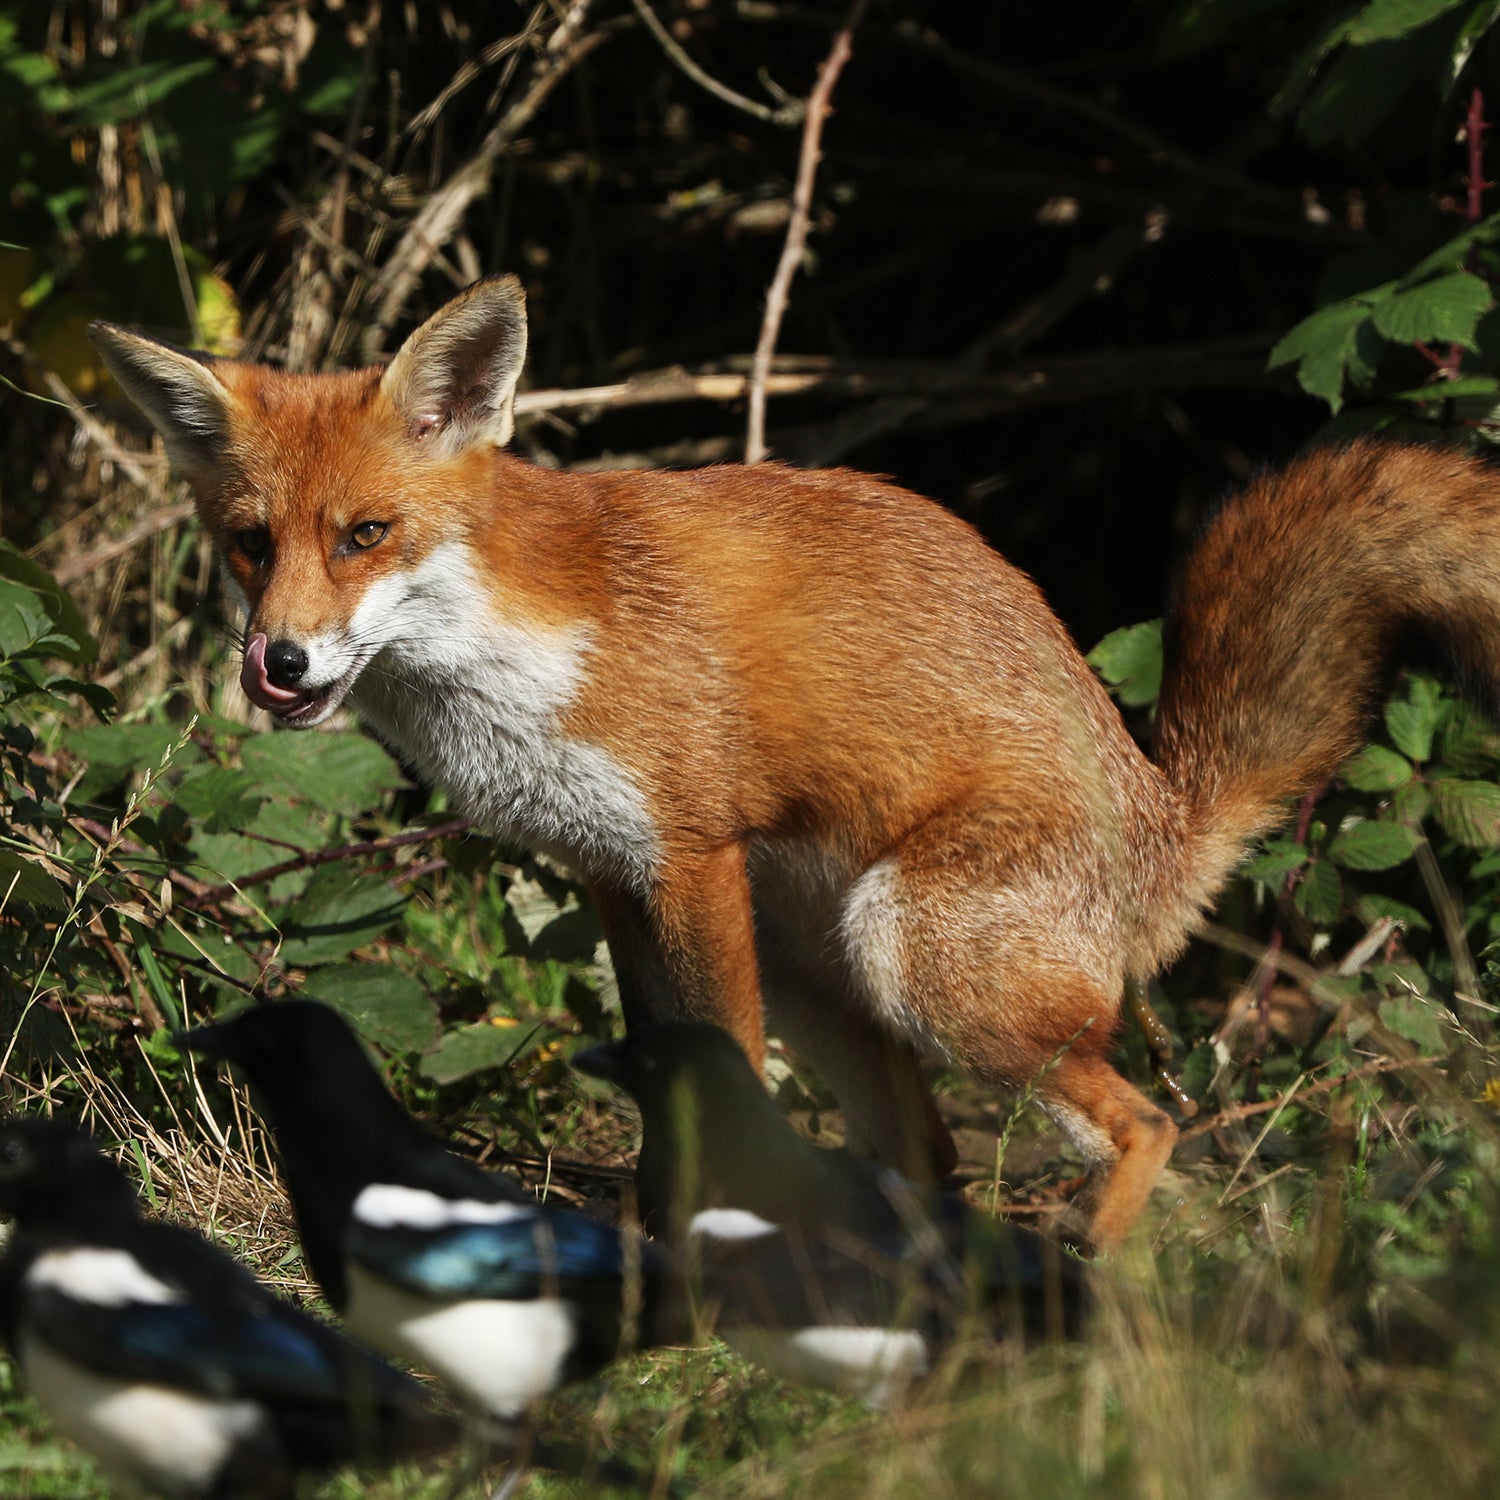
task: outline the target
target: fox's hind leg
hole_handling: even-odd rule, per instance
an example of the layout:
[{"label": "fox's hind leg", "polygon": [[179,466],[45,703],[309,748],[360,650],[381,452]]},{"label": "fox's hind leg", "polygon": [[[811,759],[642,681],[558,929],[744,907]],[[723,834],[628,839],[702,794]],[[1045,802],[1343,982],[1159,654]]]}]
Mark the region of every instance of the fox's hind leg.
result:
[{"label": "fox's hind leg", "polygon": [[1067,1132],[1086,1160],[1090,1179],[1072,1217],[1090,1216],[1086,1235],[1069,1223],[1067,1233],[1105,1250],[1120,1241],[1141,1213],[1177,1139],[1170,1119],[1114,1070],[1107,1058],[1119,1018],[1123,983],[1110,878],[1079,880],[1076,843],[1064,868],[1055,863],[1055,847],[1006,839],[1017,831],[971,816],[956,815],[923,829],[856,881],[844,905],[844,946],[875,1019],[896,1031],[935,1039],[956,1062],[983,1081],[1012,1088],[1032,1087],[1038,1101]]},{"label": "fox's hind leg", "polygon": [[787,942],[763,941],[759,945],[766,1010],[770,1028],[815,1070],[838,1100],[845,1119],[847,1146],[852,1152],[897,1167],[915,1181],[934,1181],[947,1175],[957,1163],[957,1150],[932,1098],[917,1051],[908,1038],[896,1035],[872,1018],[841,955],[827,938],[812,944],[794,938]]}]

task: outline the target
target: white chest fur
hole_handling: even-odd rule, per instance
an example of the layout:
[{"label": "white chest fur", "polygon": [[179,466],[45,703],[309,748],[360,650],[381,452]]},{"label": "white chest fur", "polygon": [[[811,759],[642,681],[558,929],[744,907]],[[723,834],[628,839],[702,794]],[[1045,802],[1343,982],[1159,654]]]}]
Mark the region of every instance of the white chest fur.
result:
[{"label": "white chest fur", "polygon": [[586,629],[547,630],[510,621],[460,543],[436,549],[418,568],[388,576],[367,593],[350,625],[351,638],[380,645],[352,692],[363,718],[422,776],[443,788],[461,810],[499,832],[592,871],[607,871],[642,886],[656,859],[655,831],[642,795],[626,769],[599,746],[566,735],[560,720],[583,686],[591,644]]}]

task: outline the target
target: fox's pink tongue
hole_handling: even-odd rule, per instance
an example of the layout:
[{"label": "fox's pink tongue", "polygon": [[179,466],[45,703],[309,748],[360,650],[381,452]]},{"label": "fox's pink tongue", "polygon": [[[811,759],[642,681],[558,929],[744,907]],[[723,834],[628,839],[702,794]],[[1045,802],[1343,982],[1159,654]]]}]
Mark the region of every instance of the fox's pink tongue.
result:
[{"label": "fox's pink tongue", "polygon": [[268,640],[264,633],[257,632],[250,637],[245,648],[241,674],[241,686],[253,703],[269,711],[283,710],[306,699],[306,692],[280,688],[270,681],[265,668],[265,656]]}]

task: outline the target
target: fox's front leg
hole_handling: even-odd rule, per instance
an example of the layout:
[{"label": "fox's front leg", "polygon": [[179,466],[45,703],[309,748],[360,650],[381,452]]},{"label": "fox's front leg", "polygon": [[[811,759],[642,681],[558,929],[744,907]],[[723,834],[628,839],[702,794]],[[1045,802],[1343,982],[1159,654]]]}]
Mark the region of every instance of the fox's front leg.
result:
[{"label": "fox's front leg", "polygon": [[730,843],[708,850],[679,851],[662,861],[651,887],[642,895],[597,881],[592,888],[614,965],[627,1027],[651,1021],[689,1019],[715,1023],[735,1037],[757,1070],[764,1064],[764,1038],[761,991],[755,948],[751,898],[744,844]]}]

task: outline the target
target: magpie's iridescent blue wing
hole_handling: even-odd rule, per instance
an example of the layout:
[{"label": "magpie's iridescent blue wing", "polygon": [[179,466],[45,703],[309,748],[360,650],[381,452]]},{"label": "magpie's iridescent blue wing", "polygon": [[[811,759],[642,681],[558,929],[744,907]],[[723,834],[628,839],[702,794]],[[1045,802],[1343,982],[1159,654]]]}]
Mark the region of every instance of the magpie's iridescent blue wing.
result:
[{"label": "magpie's iridescent blue wing", "polygon": [[390,1283],[433,1297],[525,1300],[545,1296],[563,1296],[604,1283],[617,1284],[626,1273],[625,1257],[618,1231],[573,1213],[546,1213],[539,1210],[478,1222],[459,1217],[448,1223],[370,1223],[355,1215],[348,1232],[346,1249],[350,1259]]},{"label": "magpie's iridescent blue wing", "polygon": [[345,1400],[351,1364],[365,1363],[351,1347],[351,1360],[340,1359],[299,1315],[282,1315],[269,1303],[258,1309],[206,1308],[194,1302],[126,1302],[110,1306],[76,1299],[59,1290],[43,1287],[28,1292],[21,1325],[38,1339],[77,1364],[101,1374],[165,1384],[218,1397],[249,1397],[322,1402]]}]

